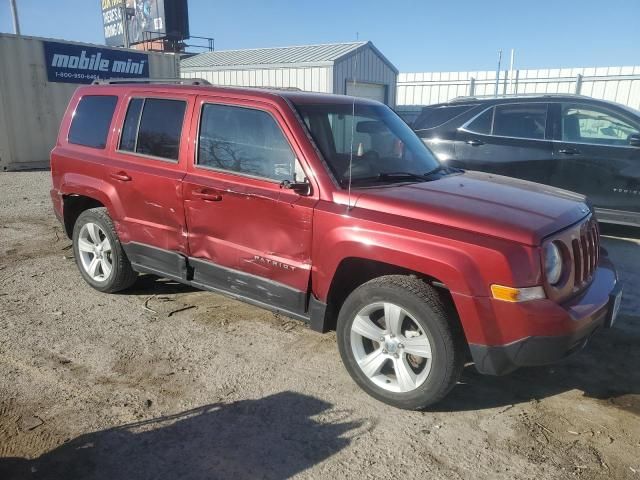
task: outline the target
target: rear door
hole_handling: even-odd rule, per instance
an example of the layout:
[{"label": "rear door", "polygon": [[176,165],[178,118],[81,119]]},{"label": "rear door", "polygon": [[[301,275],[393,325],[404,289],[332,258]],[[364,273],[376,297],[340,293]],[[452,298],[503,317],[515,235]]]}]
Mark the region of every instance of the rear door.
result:
[{"label": "rear door", "polygon": [[119,131],[114,141],[113,156],[109,163],[107,180],[118,193],[125,216],[122,220],[125,248],[132,263],[144,265],[150,271],[172,277],[184,278],[178,253],[186,253],[186,228],[184,214],[181,182],[186,172],[186,155],[188,144],[184,133],[186,119],[190,117],[195,96],[159,94],[155,92],[137,92],[125,97],[119,115]]},{"label": "rear door", "polygon": [[552,160],[552,145],[548,123],[548,103],[524,102],[497,105],[487,108],[460,128],[456,134],[455,151],[456,161],[449,164],[464,168],[489,172],[544,183],[549,183],[549,171]]},{"label": "rear door", "polygon": [[557,120],[555,131],[554,154],[556,168],[552,183],[557,186],[588,195],[593,204],[601,210],[605,210],[603,218],[608,214],[618,217],[612,210],[640,213],[640,148],[629,144],[629,136],[640,134],[640,122],[604,106],[575,102],[554,105]]},{"label": "rear door", "polygon": [[276,108],[271,105],[239,100],[229,103],[219,98],[202,96],[197,101],[198,118],[193,118],[192,131],[198,131],[197,140],[184,182],[185,207],[188,230],[190,262],[194,267],[194,281],[202,285],[220,289],[295,313],[304,311],[311,270],[312,209],[317,201],[317,189],[304,196],[284,187],[285,182],[303,182],[307,176],[300,164],[301,153]]}]

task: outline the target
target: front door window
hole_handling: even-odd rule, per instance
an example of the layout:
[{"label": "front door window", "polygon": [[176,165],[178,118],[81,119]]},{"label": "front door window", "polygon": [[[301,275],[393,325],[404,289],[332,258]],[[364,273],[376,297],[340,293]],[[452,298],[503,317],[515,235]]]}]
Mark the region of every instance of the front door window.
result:
[{"label": "front door window", "polygon": [[564,104],[562,110],[561,135],[562,140],[568,142],[585,143],[608,146],[629,146],[629,136],[640,134],[640,128],[631,124],[618,116],[603,109],[572,104]]}]

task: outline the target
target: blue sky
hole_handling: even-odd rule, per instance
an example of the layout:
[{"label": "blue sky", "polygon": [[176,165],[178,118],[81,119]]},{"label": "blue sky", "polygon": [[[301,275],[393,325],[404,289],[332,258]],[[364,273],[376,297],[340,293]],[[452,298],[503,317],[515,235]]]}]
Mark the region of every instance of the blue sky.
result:
[{"label": "blue sky", "polygon": [[[640,65],[640,0],[618,0],[611,2],[588,0],[509,0],[474,0],[370,1],[322,0],[312,1],[256,0],[189,0],[191,34],[216,37],[216,49],[227,49],[353,41],[358,33],[360,40],[370,40],[402,71],[454,71],[495,69],[498,48],[503,49],[507,58],[509,48],[516,48],[516,68]],[[99,0],[17,0],[23,34],[99,43],[104,43]],[[0,0],[0,31],[11,32],[12,27],[8,0]]]}]

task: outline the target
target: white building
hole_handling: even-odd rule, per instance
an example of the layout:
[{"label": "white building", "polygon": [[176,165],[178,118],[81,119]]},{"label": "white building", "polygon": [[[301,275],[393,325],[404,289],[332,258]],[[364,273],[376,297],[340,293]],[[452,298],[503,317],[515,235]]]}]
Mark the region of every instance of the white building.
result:
[{"label": "white building", "polygon": [[181,76],[187,78],[203,78],[216,85],[263,87],[297,88],[307,91],[353,95],[377,100],[395,107],[396,86],[398,71],[390,61],[370,42],[344,43],[207,52],[183,59],[181,63]]}]

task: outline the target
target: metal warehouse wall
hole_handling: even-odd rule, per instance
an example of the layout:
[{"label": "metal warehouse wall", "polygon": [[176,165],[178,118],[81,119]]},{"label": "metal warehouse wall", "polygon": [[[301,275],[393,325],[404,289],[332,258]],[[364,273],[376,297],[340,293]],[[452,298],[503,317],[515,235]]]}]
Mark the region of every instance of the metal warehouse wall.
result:
[{"label": "metal warehouse wall", "polygon": [[[600,99],[611,100],[640,110],[640,66],[628,66],[626,67],[574,68],[528,70],[514,70],[513,80],[508,78],[509,74],[508,70],[500,73],[499,94],[578,93]],[[493,95],[495,91],[496,72],[486,71],[469,72],[399,73],[397,103],[399,110],[405,105],[425,105],[445,102],[458,96],[475,95]]]},{"label": "metal warehouse wall", "polygon": [[181,75],[185,78],[204,78],[214,85],[235,86],[297,88],[307,91],[326,93],[332,92],[333,84],[333,71],[331,66],[325,67],[302,67],[253,69],[249,70],[237,69],[218,70],[214,71],[204,70],[182,70]]},{"label": "metal warehouse wall", "polygon": [[393,108],[396,103],[396,93],[397,73],[370,48],[365,48],[358,51],[336,61],[333,69],[334,93],[346,94],[346,83],[353,81],[355,76],[356,82],[384,84],[387,86],[387,104]]},{"label": "metal warehouse wall", "polygon": [[[73,84],[48,82],[44,58],[43,39],[39,38],[0,34],[0,171],[48,167],[50,152],[56,141],[60,122],[72,93],[81,85]],[[149,68],[151,77],[166,78],[179,76],[179,61],[174,56],[149,52]],[[60,42],[90,46],[94,45],[71,42]]]}]

